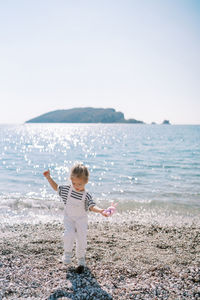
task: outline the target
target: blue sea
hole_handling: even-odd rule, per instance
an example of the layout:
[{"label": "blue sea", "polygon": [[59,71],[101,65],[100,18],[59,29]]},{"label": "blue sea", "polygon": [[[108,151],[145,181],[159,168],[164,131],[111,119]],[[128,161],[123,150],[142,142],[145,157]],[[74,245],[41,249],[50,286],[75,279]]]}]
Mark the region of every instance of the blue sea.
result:
[{"label": "blue sea", "polygon": [[19,125],[0,125],[0,218],[2,223],[14,223],[25,221],[29,222],[44,221],[60,217],[62,209],[62,203],[56,193],[51,189],[43,175],[44,170],[50,169],[52,177],[59,184],[69,183],[69,172],[74,163],[81,162],[87,165],[90,171],[90,181],[87,186],[87,190],[92,194],[98,205],[103,207],[108,205],[112,202],[118,202],[118,214],[142,211],[153,216],[161,214],[163,218],[170,216],[180,215],[182,219],[186,218],[197,219],[200,215],[200,126],[186,125],[145,125],[123,124],[23,124]]}]

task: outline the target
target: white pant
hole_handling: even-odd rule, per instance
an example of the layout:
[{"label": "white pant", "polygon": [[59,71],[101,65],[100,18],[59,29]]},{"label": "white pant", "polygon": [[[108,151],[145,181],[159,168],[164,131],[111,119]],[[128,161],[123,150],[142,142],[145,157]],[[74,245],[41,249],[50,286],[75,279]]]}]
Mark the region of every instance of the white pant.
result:
[{"label": "white pant", "polygon": [[64,249],[65,253],[72,253],[75,239],[76,241],[76,255],[78,259],[83,258],[85,257],[87,245],[87,233],[88,223],[87,216],[74,217],[70,217],[65,215],[64,220],[64,228],[65,226],[64,235]]}]

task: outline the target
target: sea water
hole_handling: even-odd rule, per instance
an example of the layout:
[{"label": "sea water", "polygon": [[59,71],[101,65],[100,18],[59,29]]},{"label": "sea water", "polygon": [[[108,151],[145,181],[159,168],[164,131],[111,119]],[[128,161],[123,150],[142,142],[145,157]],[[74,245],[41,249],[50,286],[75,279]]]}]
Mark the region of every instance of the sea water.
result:
[{"label": "sea water", "polygon": [[159,214],[161,210],[165,215],[177,213],[187,216],[195,217],[200,216],[200,126],[114,124],[22,124],[20,125],[0,125],[0,214],[1,222],[17,222],[25,220],[32,222],[36,220],[47,220],[61,215],[63,205],[58,196],[51,188],[43,175],[44,170],[49,169],[54,180],[59,184],[65,184],[69,182],[69,176],[70,168],[77,162],[81,162],[88,166],[90,173],[90,180],[86,188],[92,195],[99,206],[106,206],[113,202],[118,202],[118,212],[133,211],[140,209],[148,211],[153,210]]}]

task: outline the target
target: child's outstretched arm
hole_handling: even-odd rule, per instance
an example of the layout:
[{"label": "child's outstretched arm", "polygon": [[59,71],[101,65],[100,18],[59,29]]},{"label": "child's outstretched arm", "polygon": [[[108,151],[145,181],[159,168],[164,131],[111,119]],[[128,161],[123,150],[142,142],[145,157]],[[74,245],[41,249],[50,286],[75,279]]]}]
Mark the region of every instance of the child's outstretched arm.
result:
[{"label": "child's outstretched arm", "polygon": [[48,170],[49,171],[45,171],[43,174],[46,178],[51,186],[56,192],[58,188],[58,187],[57,183],[54,181],[50,175],[50,171]]},{"label": "child's outstretched arm", "polygon": [[105,209],[102,209],[96,206],[92,206],[89,208],[90,210],[91,211],[102,214],[103,216],[107,217],[109,216],[105,213]]}]

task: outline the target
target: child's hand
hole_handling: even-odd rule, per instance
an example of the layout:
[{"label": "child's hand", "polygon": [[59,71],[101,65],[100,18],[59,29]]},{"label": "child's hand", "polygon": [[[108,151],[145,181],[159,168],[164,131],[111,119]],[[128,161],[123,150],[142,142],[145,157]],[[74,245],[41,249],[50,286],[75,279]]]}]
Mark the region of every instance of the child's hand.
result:
[{"label": "child's hand", "polygon": [[117,202],[116,204],[112,203],[112,205],[103,211],[102,214],[103,215],[107,217],[114,215],[113,214],[116,210]]},{"label": "child's hand", "polygon": [[109,217],[108,212],[107,214],[106,210],[104,210],[100,213],[105,217]]},{"label": "child's hand", "polygon": [[43,174],[46,178],[50,176],[50,171],[48,170],[43,173]]}]

